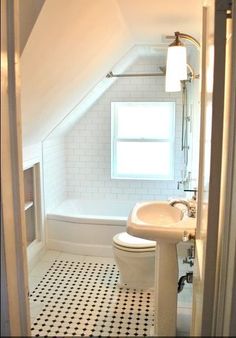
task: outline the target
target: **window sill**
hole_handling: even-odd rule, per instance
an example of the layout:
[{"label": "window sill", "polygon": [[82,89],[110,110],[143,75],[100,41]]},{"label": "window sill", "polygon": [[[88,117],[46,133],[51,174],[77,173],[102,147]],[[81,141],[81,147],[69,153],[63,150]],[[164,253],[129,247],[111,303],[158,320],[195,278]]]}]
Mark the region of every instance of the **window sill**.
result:
[{"label": "window sill", "polygon": [[133,180],[140,181],[166,181],[173,182],[174,180],[174,178],[172,177],[167,177],[163,178],[159,177],[130,177],[124,176],[126,177],[120,176],[111,176],[111,179],[114,180],[126,180],[126,181],[130,180],[135,181]]}]

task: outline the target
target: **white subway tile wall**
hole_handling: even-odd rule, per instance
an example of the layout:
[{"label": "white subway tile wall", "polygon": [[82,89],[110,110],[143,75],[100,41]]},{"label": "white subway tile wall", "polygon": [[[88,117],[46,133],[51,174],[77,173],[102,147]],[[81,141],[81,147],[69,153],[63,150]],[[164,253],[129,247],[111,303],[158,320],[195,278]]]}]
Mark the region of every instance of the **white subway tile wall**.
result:
[{"label": "white subway tile wall", "polygon": [[65,148],[64,137],[60,137],[44,141],[43,144],[43,184],[44,190],[45,210],[47,214],[51,210],[55,207],[59,205],[65,198],[65,193],[66,189],[65,184],[66,180],[65,169],[66,171],[65,152]]},{"label": "white subway tile wall", "polygon": [[[183,155],[181,149],[181,116],[182,112],[181,99],[181,93],[165,93],[165,77],[136,77],[132,78],[119,78],[107,91],[85,114],[65,137],[65,149],[61,141],[55,141],[47,145],[47,164],[45,170],[47,178],[48,190],[52,189],[48,196],[48,205],[53,206],[63,195],[63,185],[65,188],[65,197],[70,198],[101,199],[124,200],[131,200],[135,202],[139,200],[149,200],[154,199],[161,200],[165,200],[173,196],[183,196],[183,192],[177,189],[177,183],[181,178],[181,170],[183,167]],[[176,101],[176,120],[175,133],[176,137],[175,148],[175,172],[173,181],[121,180],[111,180],[111,101],[123,102],[128,101],[134,102],[139,101],[143,102],[154,101]],[[161,63],[157,58],[150,57],[142,57],[131,66],[127,72],[159,72],[158,66],[165,65],[165,60]],[[65,171],[66,175],[65,182],[63,177],[64,171],[63,163],[59,163],[64,160],[64,150],[65,152]],[[61,197],[55,195],[55,200],[52,202],[52,190]],[[57,187],[58,183],[62,187]],[[51,153],[55,151],[54,155]]]}]

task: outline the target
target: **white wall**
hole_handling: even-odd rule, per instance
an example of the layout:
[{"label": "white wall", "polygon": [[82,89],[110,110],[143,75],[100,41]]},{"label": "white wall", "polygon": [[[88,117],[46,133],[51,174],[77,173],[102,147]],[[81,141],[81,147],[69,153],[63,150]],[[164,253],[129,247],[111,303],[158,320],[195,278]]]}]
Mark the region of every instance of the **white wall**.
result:
[{"label": "white wall", "polygon": [[[180,93],[166,93],[164,87],[164,77],[138,77],[134,78],[124,78],[118,79],[81,119],[67,135],[65,139],[66,169],[66,195],[70,198],[77,198],[133,200],[134,202],[138,200],[153,199],[165,200],[171,196],[177,196],[183,193],[177,189],[177,181],[181,179],[181,170],[183,166],[182,153],[180,149],[181,145],[181,114],[182,110]],[[111,113],[110,109],[112,101],[176,101],[176,128],[175,133],[176,137],[175,152],[175,180],[171,181],[120,180],[111,180],[110,170],[111,136],[111,124],[110,119]],[[165,65],[165,60],[157,57],[142,57],[126,72],[159,72],[158,66]]]},{"label": "white wall", "polygon": [[28,168],[28,167],[32,166],[36,163],[41,163],[42,161],[42,143],[40,142],[37,143],[23,148],[23,165],[24,169]]},{"label": "white wall", "polygon": [[44,192],[45,212],[46,214],[55,207],[63,201],[65,197],[65,156],[64,137],[58,137],[47,140],[43,142],[43,162]]}]

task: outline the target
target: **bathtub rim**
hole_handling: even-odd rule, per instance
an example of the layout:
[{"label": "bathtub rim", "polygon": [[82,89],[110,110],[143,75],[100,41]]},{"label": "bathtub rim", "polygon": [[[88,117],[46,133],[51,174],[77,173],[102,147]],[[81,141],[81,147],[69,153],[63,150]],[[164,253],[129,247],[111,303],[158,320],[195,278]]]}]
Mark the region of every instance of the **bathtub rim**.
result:
[{"label": "bathtub rim", "polygon": [[95,216],[87,215],[82,214],[77,216],[63,215],[51,213],[47,215],[47,219],[50,220],[64,221],[67,222],[83,224],[96,224],[100,225],[102,224],[111,226],[124,225],[126,226],[128,217],[114,216],[105,216],[99,215]]}]

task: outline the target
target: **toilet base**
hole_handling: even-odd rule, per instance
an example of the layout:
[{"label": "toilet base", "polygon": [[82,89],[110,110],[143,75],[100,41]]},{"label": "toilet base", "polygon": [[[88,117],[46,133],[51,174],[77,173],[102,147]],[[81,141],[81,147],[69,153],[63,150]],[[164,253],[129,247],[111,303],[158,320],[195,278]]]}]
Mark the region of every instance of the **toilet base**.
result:
[{"label": "toilet base", "polygon": [[120,275],[119,286],[122,287],[138,289],[146,289],[154,287],[155,275],[155,251],[143,252],[134,252],[124,251],[117,248],[113,247],[114,258],[116,263],[119,270]]}]

